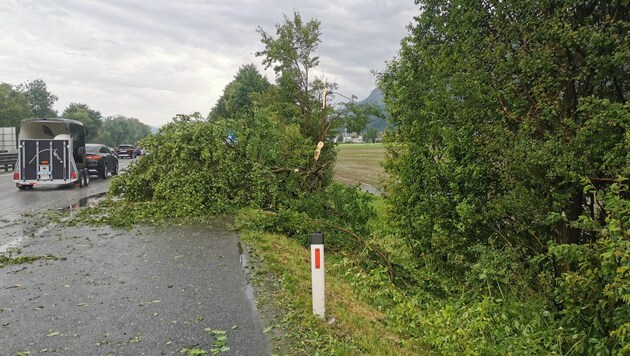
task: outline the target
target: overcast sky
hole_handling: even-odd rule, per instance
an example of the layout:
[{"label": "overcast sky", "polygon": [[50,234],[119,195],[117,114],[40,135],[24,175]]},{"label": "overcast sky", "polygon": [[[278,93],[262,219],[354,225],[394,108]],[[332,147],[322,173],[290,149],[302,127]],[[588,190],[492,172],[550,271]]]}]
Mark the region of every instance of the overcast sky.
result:
[{"label": "overcast sky", "polygon": [[[0,0],[0,81],[16,85],[39,77],[46,82],[49,91],[60,97],[54,108],[61,113],[71,102],[85,103],[105,116],[118,114],[136,118],[154,127],[169,121],[175,114],[199,111],[205,116],[242,64],[253,63],[262,70],[261,59],[253,54],[263,48],[256,30],[258,26],[275,35],[275,24],[282,23],[285,14],[291,17],[294,10],[300,12],[304,20],[315,18],[321,21],[322,41],[317,53],[321,57],[317,73],[339,84],[339,93],[364,99],[376,85],[371,70],[384,70],[385,62],[393,58],[400,47],[400,41],[407,33],[406,27],[418,12],[413,0],[339,0],[335,1],[241,0],[151,0],[139,1],[117,0],[98,1],[46,0]],[[274,73],[262,72],[273,82]]]}]

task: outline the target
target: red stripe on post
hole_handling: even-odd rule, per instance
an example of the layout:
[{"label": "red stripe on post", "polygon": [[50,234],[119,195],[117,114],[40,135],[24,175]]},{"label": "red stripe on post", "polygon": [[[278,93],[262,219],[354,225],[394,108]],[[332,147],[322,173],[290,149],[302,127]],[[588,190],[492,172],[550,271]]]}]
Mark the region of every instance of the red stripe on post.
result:
[{"label": "red stripe on post", "polygon": [[317,248],[315,250],[315,269],[320,269],[320,250],[321,249]]}]

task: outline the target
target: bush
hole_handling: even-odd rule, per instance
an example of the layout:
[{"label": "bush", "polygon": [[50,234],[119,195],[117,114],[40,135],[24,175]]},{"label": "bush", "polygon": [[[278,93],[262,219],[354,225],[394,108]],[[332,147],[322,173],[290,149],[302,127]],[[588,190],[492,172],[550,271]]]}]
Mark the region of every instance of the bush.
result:
[{"label": "bush", "polygon": [[556,259],[570,264],[572,269],[557,277],[557,286],[554,292],[555,301],[560,305],[563,325],[573,330],[576,336],[574,341],[576,352],[594,354],[610,351],[625,355],[630,351],[630,202],[627,198],[629,192],[627,183],[613,183],[609,189],[598,190],[592,185],[587,185],[585,191],[598,199],[606,213],[606,217],[603,223],[590,216],[582,216],[575,226],[594,233],[594,239],[590,244],[576,245],[566,245],[552,244],[549,249],[550,255]]},{"label": "bush", "polygon": [[360,251],[369,236],[368,221],[375,216],[375,212],[371,205],[371,196],[354,188],[347,187],[333,182],[323,190],[301,195],[295,198],[282,201],[277,211],[260,211],[244,210],[237,219],[236,224],[237,229],[243,229],[283,234],[301,241],[306,246],[309,242],[309,235],[314,232],[324,232],[327,248],[334,250]]},{"label": "bush", "polygon": [[279,203],[299,197],[312,190],[313,172],[312,156],[314,147],[308,139],[302,136],[297,125],[284,125],[273,119],[273,115],[258,115],[252,119],[193,120],[187,115],[175,120],[141,142],[149,154],[131,165],[128,174],[121,175],[112,180],[110,192],[128,203],[146,203],[152,205],[158,217],[179,218],[193,218],[233,212],[242,207],[276,209],[284,205]]},{"label": "bush", "polygon": [[[163,215],[173,217],[191,217],[223,213],[242,206],[261,206],[273,204],[277,185],[269,166],[251,156],[250,146],[259,144],[262,137],[253,134],[239,122],[227,121],[212,122],[198,121],[180,121],[168,124],[157,133],[144,140],[142,144],[149,153],[130,167],[128,174],[121,175],[112,182],[111,192],[133,202],[145,202],[150,201],[157,206]],[[241,136],[241,140],[231,144],[225,141],[232,132],[238,132]]]}]

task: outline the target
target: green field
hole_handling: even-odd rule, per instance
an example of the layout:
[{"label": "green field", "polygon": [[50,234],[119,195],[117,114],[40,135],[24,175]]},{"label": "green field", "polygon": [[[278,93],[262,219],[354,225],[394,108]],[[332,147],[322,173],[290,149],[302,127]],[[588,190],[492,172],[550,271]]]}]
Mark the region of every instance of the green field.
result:
[{"label": "green field", "polygon": [[382,165],[385,155],[385,148],[382,143],[370,144],[365,144],[341,144],[337,146],[338,154],[334,172],[334,179],[341,183],[353,186],[363,183],[378,188],[382,187],[381,179],[386,176]]}]

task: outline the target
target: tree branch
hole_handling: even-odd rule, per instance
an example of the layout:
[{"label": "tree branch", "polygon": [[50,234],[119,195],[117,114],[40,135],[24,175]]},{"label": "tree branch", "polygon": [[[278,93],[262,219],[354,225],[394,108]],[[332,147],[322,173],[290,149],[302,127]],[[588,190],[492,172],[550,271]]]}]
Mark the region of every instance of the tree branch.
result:
[{"label": "tree branch", "polygon": [[382,260],[386,264],[388,276],[390,282],[394,283],[394,274],[393,267],[387,256],[383,252],[376,248],[369,245],[365,242],[365,239],[350,230],[340,226],[330,223],[326,221],[312,218],[308,218],[315,222],[321,223],[328,226],[343,232],[347,234],[352,237],[367,250],[376,253]]}]

